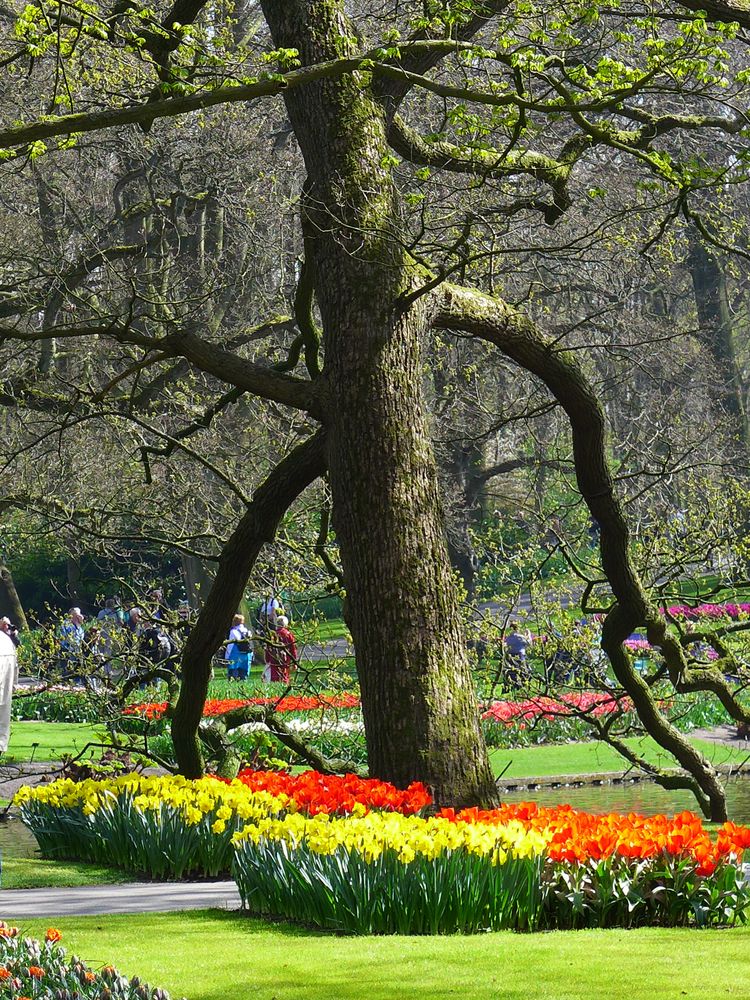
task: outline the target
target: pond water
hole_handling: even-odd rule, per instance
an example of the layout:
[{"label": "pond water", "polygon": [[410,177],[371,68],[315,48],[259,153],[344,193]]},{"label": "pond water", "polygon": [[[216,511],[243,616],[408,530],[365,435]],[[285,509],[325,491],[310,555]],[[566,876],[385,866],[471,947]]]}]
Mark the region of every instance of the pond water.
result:
[{"label": "pond water", "polygon": [[[687,790],[668,791],[650,782],[611,785],[547,788],[521,791],[503,794],[503,801],[533,801],[545,806],[553,806],[565,803],[582,810],[593,812],[636,812],[648,815],[663,813],[670,815],[685,810],[699,812],[695,798]],[[736,777],[726,783],[728,815],[735,822],[750,825],[750,778]]]},{"label": "pond water", "polygon": [[5,857],[30,857],[35,855],[37,851],[37,843],[34,837],[19,818],[13,817],[0,822],[0,856]]}]

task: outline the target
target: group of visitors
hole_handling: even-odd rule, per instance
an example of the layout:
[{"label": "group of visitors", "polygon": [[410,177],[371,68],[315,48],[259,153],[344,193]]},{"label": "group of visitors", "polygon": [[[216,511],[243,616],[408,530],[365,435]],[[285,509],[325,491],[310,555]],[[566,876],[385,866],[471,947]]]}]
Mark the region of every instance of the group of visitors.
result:
[{"label": "group of visitors", "polygon": [[[117,597],[108,598],[91,626],[84,629],[85,617],[80,607],[73,607],[56,631],[57,660],[63,676],[82,679],[91,673],[91,666],[100,668],[105,677],[110,678],[116,673],[122,673],[123,664],[127,662],[127,671],[132,673],[133,654],[139,656],[147,665],[163,667],[172,671],[177,669],[179,646],[165,620],[169,613],[161,590],[155,589],[148,594],[149,609],[147,613],[140,607],[134,606],[125,611]],[[189,614],[187,602],[181,602],[177,614],[177,623],[187,623]]]},{"label": "group of visitors", "polygon": [[[503,686],[510,689],[522,687],[531,680],[536,669],[550,683],[568,683],[575,679],[595,682],[600,679],[601,652],[597,647],[589,650],[581,649],[581,638],[585,637],[586,620],[575,623],[572,634],[573,642],[567,642],[561,633],[553,629],[547,635],[535,635],[521,628],[518,622],[511,621],[504,634],[498,655],[498,670],[495,681],[502,680]],[[470,644],[481,667],[490,650],[490,638],[484,633]],[[534,651],[534,659],[539,661],[535,669],[531,662],[532,646]]]},{"label": "group of visitors", "polygon": [[256,652],[262,657],[264,665],[263,680],[268,683],[289,683],[291,673],[299,662],[295,636],[289,627],[289,620],[280,601],[274,597],[267,597],[257,608],[255,619],[255,636],[245,623],[245,616],[239,613],[234,616],[225,651],[228,680],[242,681],[248,678]]},{"label": "group of visitors", "polygon": [[[157,588],[148,594],[144,607],[134,606],[125,610],[117,597],[107,598],[93,622],[85,628],[85,617],[80,607],[72,607],[55,633],[56,661],[63,677],[96,684],[95,674],[101,679],[144,673],[144,667],[160,667],[174,673],[178,671],[181,642],[174,637],[189,629],[189,610],[186,602],[181,603],[175,615],[164,602],[163,592]],[[289,626],[289,619],[279,598],[269,597],[261,602],[255,613],[254,632],[246,624],[244,615],[239,613],[234,616],[223,653],[229,680],[247,680],[255,657],[263,664],[262,678],[266,682],[288,683],[298,661],[296,638]]]}]

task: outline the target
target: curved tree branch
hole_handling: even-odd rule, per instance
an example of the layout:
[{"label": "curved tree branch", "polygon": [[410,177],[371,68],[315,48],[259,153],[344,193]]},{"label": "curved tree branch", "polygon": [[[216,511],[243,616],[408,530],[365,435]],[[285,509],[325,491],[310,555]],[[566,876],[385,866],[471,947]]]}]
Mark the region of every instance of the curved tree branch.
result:
[{"label": "curved tree branch", "polygon": [[609,657],[616,679],[634,703],[635,710],[648,733],[696,779],[713,820],[726,820],[725,794],[711,763],[662,714],[646,680],[636,671],[623,642],[642,623],[655,630],[662,622],[664,635],[659,637],[666,657],[677,657],[681,665],[679,672],[687,668],[684,652],[676,639],[666,645],[666,626],[656,607],[651,604],[630,558],[628,528],[614,486],[606,457],[604,412],[581,367],[570,353],[547,341],[526,315],[502,301],[472,289],[446,284],[434,294],[433,324],[439,328],[459,330],[494,344],[507,356],[543,381],[567,413],[571,426],[577,483],[589,510],[599,524],[602,564],[616,601],[602,625],[602,647]]},{"label": "curved tree branch", "polygon": [[252,568],[264,544],[273,540],[279,522],[293,501],[316,479],[326,471],[325,434],[320,430],[316,435],[296,447],[269,475],[255,493],[245,513],[224,547],[220,557],[216,575],[198,619],[186,642],[182,659],[182,686],[172,720],[172,735],[180,772],[189,777],[198,777],[202,772],[202,760],[196,736],[201,719],[210,677],[212,657],[226,635],[233,615],[241,600]]},{"label": "curved tree branch", "polygon": [[571,201],[567,191],[567,185],[572,169],[586,150],[593,144],[589,135],[577,135],[567,141],[557,158],[530,150],[516,151],[499,151],[459,146],[446,140],[428,141],[396,115],[391,122],[388,134],[389,143],[400,156],[412,163],[444,170],[492,178],[501,178],[526,174],[548,184],[552,194],[552,202],[530,201],[527,205],[541,211],[547,223],[552,224],[570,207]]}]

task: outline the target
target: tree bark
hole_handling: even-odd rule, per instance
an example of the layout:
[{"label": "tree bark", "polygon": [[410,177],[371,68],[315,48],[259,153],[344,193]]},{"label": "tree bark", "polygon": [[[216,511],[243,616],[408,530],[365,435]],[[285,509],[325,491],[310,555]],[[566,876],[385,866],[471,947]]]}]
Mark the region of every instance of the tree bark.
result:
[{"label": "tree bark", "polygon": [[11,622],[21,630],[28,630],[28,622],[16,588],[11,571],[7,565],[0,563],[0,616],[6,616],[10,618]]},{"label": "tree bark", "polygon": [[[402,786],[418,778],[430,787],[437,804],[462,805],[493,802],[497,794],[483,740],[446,543],[436,469],[423,394],[422,347],[428,319],[419,301],[405,308],[403,297],[413,290],[417,277],[401,245],[398,204],[387,142],[384,110],[360,75],[318,81],[284,98],[308,170],[303,225],[314,268],[316,294],[324,329],[325,369],[322,377],[334,522],[347,587],[346,616],[356,649],[370,773]],[[298,49],[303,66],[357,54],[356,32],[344,13],[344,0],[265,0],[262,5],[276,46]]]},{"label": "tree bark", "polygon": [[213,578],[207,567],[197,556],[182,552],[181,557],[182,573],[188,602],[191,609],[198,610],[202,607],[206,596],[210,590]]},{"label": "tree bark", "polygon": [[182,658],[182,684],[172,721],[171,730],[179,772],[189,778],[200,777],[203,771],[203,762],[197,735],[207,694],[213,656],[227,635],[232,617],[240,603],[252,568],[263,545],[273,540],[279,522],[288,508],[301,492],[325,471],[324,439],[321,432],[292,451],[270,474],[256,492],[246,512],[225,545],[219,560],[217,573],[195,625],[186,642]]},{"label": "tree bark", "polygon": [[718,395],[718,400],[724,414],[729,420],[731,429],[745,449],[750,443],[742,380],[733,342],[733,326],[727,292],[725,275],[715,254],[704,245],[699,236],[693,234],[691,240],[687,261],[692,280],[698,321],[700,329],[699,338],[710,354],[721,382]]}]

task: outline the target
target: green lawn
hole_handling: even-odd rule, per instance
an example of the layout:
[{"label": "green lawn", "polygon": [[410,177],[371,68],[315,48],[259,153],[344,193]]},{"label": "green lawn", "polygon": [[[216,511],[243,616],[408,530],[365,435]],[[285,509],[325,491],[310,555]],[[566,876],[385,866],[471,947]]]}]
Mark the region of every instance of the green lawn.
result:
[{"label": "green lawn", "polygon": [[[578,774],[611,771],[620,773],[627,769],[627,764],[620,755],[603,743],[595,742],[562,744],[506,750],[492,750],[490,755],[495,774],[507,778]],[[693,740],[694,744],[716,764],[740,763],[748,757],[748,752],[707,741]],[[676,763],[650,740],[631,739],[625,741],[640,753],[644,753],[650,761],[666,767],[674,767]]]},{"label": "green lawn", "polygon": [[23,722],[13,721],[11,725],[10,743],[6,754],[2,758],[3,762],[36,760],[41,761],[57,760],[63,754],[78,754],[90,740],[99,741],[103,734],[101,729],[85,723],[62,723],[27,721]]},{"label": "green lawn", "polygon": [[[309,642],[327,642],[336,639],[350,639],[349,631],[343,619],[322,620],[308,635],[308,627],[307,623],[297,623],[297,632]],[[293,622],[292,627],[296,627]]]},{"label": "green lawn", "polygon": [[118,883],[137,880],[137,876],[130,876],[121,870],[106,868],[95,865],[74,862],[42,860],[37,857],[15,857],[4,852],[2,862],[2,877],[0,885],[0,908],[2,904],[2,890],[68,887]]},{"label": "green lawn", "polygon": [[393,937],[349,938],[312,932],[216,911],[175,914],[24,920],[23,931],[41,936],[51,924],[63,931],[63,945],[96,968],[112,962],[122,973],[138,976],[171,992],[173,1000],[184,996],[191,1000],[453,1000],[619,1000],[711,1000],[746,997],[750,958],[750,928],[721,931],[667,930],[557,932],[537,935],[487,934],[470,937]]}]

